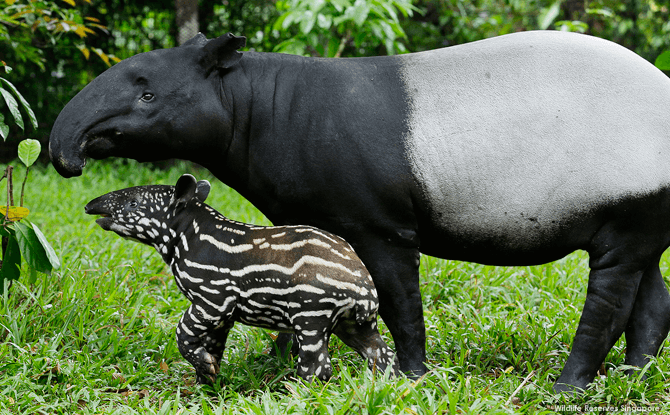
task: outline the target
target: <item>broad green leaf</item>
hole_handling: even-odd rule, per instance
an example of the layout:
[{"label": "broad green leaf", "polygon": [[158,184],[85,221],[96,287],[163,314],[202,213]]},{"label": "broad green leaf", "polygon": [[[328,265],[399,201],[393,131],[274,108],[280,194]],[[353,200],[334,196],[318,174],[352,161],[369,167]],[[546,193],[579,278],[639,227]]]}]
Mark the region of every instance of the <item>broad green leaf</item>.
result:
[{"label": "broad green leaf", "polygon": [[20,275],[21,255],[17,240],[14,236],[10,236],[8,239],[7,249],[4,254],[0,271],[0,293],[2,290],[4,280],[14,280],[18,279]]},{"label": "broad green leaf", "polygon": [[37,278],[37,271],[34,269],[29,267],[29,275],[27,281],[28,284],[33,284],[36,282]]},{"label": "broad green leaf", "polygon": [[319,13],[317,16],[317,22],[318,26],[322,29],[329,30],[332,24],[333,19],[331,15],[326,15]]},{"label": "broad green leaf", "polygon": [[41,272],[49,274],[51,271],[52,267],[48,257],[33,228],[21,222],[14,222],[16,238],[22,255],[29,266]]},{"label": "broad green leaf", "polygon": [[560,7],[562,0],[556,0],[550,7],[542,9],[538,17],[538,25],[539,29],[544,30],[548,28],[560,13]]},{"label": "broad green leaf", "polygon": [[8,136],[9,132],[9,125],[5,124],[4,121],[4,115],[0,113],[0,135],[2,138],[4,142]]},{"label": "broad green leaf", "polygon": [[25,139],[19,143],[18,150],[18,156],[21,161],[28,167],[32,166],[37,159],[40,153],[41,149],[41,145],[39,141],[32,139]]},{"label": "broad green leaf", "polygon": [[44,249],[51,265],[55,269],[59,269],[61,264],[59,259],[55,251],[39,228],[33,222],[32,224],[33,230],[38,238],[40,243]]},{"label": "broad green leaf", "polygon": [[350,1],[346,0],[331,0],[331,4],[335,7],[336,11],[340,13],[346,8],[350,7],[351,5]]},{"label": "broad green leaf", "polygon": [[355,11],[353,19],[357,27],[361,27],[366,20],[370,11],[370,5],[364,2],[357,1],[354,5]]},{"label": "broad green leaf", "polygon": [[38,124],[34,113],[30,105],[11,82],[3,78],[0,78],[3,81],[19,100],[24,109],[28,115],[32,125],[34,129],[38,129]]},{"label": "broad green leaf", "polygon": [[12,96],[10,92],[0,87],[0,93],[3,97],[10,111],[14,118],[16,123],[23,131],[24,125],[22,117],[20,113],[16,99]]},{"label": "broad green leaf", "polygon": [[302,18],[300,22],[300,30],[305,34],[309,34],[311,31],[316,21],[316,18],[314,14],[311,10],[306,10],[303,14]]},{"label": "broad green leaf", "polygon": [[655,66],[660,69],[663,70],[670,70],[670,50],[662,53],[656,58],[655,62]]}]

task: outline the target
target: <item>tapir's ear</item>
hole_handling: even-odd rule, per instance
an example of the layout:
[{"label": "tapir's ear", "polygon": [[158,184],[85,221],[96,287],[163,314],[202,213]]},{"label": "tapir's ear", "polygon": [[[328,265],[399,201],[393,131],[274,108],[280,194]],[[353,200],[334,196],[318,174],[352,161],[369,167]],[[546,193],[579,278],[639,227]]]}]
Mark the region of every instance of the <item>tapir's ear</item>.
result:
[{"label": "tapir's ear", "polygon": [[183,174],[178,180],[175,187],[174,199],[172,203],[176,206],[183,203],[186,203],[196,196],[197,185],[195,177],[189,174]]},{"label": "tapir's ear", "polygon": [[205,180],[201,180],[197,182],[195,195],[200,202],[204,202],[208,196],[210,192],[211,186],[209,181]]},{"label": "tapir's ear", "polygon": [[240,48],[245,46],[247,38],[234,36],[231,32],[215,39],[209,40],[203,48],[203,55],[201,59],[201,64],[208,70],[216,68],[221,69],[229,68],[236,64],[242,58],[243,54],[237,51]]},{"label": "tapir's ear", "polygon": [[199,32],[199,33],[189,40],[180,46],[192,46],[190,45],[202,46],[206,44],[207,43],[207,39],[205,35],[203,33]]}]

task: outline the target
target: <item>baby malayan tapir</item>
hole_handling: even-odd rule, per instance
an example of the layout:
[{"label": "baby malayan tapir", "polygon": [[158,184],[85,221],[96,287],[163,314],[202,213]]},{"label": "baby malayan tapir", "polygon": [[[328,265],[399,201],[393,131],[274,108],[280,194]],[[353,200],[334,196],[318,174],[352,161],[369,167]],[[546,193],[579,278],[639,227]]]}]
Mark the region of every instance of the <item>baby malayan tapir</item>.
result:
[{"label": "baby malayan tapir", "polygon": [[181,319],[176,330],[178,348],[185,359],[195,367],[198,383],[209,383],[215,380],[228,334],[235,322],[281,331],[295,332],[299,343],[297,374],[305,379],[318,378],[326,381],[333,374],[327,347],[331,332],[369,361],[369,366],[384,372],[390,365],[393,374],[397,374],[397,362],[392,351],[381,338],[377,328],[378,298],[370,274],[348,243],[337,236],[312,227],[302,226],[260,227],[232,221],[203,203],[210,192],[210,183],[204,180],[197,182],[193,176],[185,174],[177,181],[176,186],[158,185],[138,186],[108,193],[89,202],[84,209],[87,214],[103,216],[95,221],[104,229],[155,247],[170,267],[180,290],[192,303]]}]

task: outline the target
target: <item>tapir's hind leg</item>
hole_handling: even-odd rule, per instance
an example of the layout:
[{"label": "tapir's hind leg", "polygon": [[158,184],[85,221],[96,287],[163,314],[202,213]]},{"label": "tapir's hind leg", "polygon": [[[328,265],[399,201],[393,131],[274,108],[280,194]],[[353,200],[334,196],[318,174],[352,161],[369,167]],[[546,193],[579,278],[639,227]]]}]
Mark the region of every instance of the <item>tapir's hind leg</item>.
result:
[{"label": "tapir's hind leg", "polygon": [[629,319],[625,333],[626,337],[626,364],[634,366],[643,367],[649,360],[647,355],[655,356],[658,352],[670,329],[670,296],[657,263],[653,263],[646,270],[641,281],[631,315]]},{"label": "tapir's hind leg", "polygon": [[[627,217],[618,217],[603,226],[593,237],[588,248],[591,269],[586,298],[581,318],[575,335],[571,352],[563,371],[553,388],[557,391],[567,391],[577,387],[583,389],[592,381],[609,351],[627,328],[631,317],[643,276],[645,280],[640,295],[646,295],[654,284],[661,285],[660,277],[655,275],[659,257],[667,246],[667,235],[662,231],[666,228],[662,216],[642,207],[642,211],[629,208]],[[659,345],[643,346],[638,342],[648,336],[638,335],[634,341],[635,347],[649,351]],[[643,311],[651,305],[644,299],[633,318],[637,320],[643,317]]]},{"label": "tapir's hind leg", "polygon": [[398,363],[394,352],[384,341],[381,337],[378,330],[375,318],[360,325],[354,320],[344,320],[340,321],[333,332],[347,345],[358,352],[363,358],[367,359],[369,368],[384,373],[390,365],[392,368],[392,374],[397,376],[399,373]]},{"label": "tapir's hind leg", "polygon": [[590,274],[587,295],[582,314],[573,342],[571,353],[559,378],[554,387],[557,392],[570,391],[575,387],[583,389],[592,381],[609,351],[624,331],[633,306],[634,298],[640,280],[644,271],[638,269],[630,264],[622,264],[608,268],[592,270]]}]

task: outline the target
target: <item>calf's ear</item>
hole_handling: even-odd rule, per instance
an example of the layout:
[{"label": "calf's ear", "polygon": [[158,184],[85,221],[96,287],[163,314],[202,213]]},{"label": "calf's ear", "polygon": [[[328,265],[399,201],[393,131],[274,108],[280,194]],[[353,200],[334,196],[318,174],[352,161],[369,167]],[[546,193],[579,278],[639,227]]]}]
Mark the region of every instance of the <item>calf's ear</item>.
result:
[{"label": "calf's ear", "polygon": [[209,181],[205,180],[201,180],[197,182],[195,195],[200,202],[204,202],[208,196],[210,192],[211,188]]},{"label": "calf's ear", "polygon": [[213,69],[225,69],[234,66],[243,56],[241,52],[238,52],[238,49],[245,46],[246,42],[246,38],[236,36],[231,33],[230,33],[208,41],[202,48],[203,55],[200,60],[201,65],[206,68],[208,72]]},{"label": "calf's ear", "polygon": [[175,190],[174,197],[172,204],[173,206],[177,206],[181,204],[185,204],[192,199],[196,195],[197,185],[195,177],[189,174],[183,174],[178,180],[175,186]]}]

